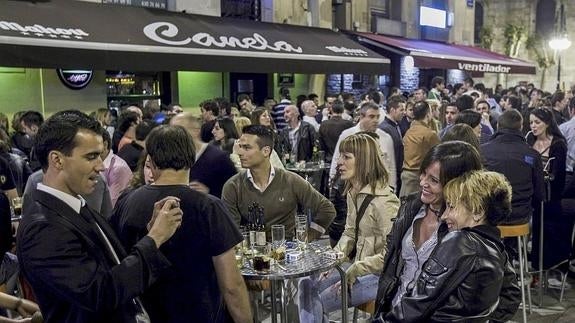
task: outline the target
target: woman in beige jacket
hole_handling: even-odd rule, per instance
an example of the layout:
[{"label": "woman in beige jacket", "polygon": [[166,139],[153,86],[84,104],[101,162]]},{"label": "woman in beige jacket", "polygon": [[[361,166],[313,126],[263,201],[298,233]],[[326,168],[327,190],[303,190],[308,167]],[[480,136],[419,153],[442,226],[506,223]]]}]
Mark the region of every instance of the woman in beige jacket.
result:
[{"label": "woman in beige jacket", "polygon": [[[345,139],[340,145],[340,157],[337,163],[341,176],[346,182],[345,192],[347,197],[348,213],[344,232],[334,249],[343,252],[347,259],[346,277],[350,291],[349,306],[356,306],[376,298],[378,279],[377,273],[381,272],[385,254],[386,238],[392,227],[391,219],[395,217],[400,205],[399,200],[388,185],[388,173],[386,169],[380,148],[373,134],[359,133]],[[323,305],[323,310],[326,314],[339,308],[341,288],[336,274],[332,273],[319,282],[319,289]]]}]

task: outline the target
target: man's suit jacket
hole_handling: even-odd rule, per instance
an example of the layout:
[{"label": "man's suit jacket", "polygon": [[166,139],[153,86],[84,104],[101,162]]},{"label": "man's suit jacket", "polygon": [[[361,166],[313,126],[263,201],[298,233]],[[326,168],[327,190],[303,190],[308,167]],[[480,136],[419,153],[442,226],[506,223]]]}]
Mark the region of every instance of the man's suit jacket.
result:
[{"label": "man's suit jacket", "polygon": [[38,190],[33,193],[34,207],[27,209],[35,211],[24,216],[20,225],[17,237],[17,252],[22,272],[31,285],[44,317],[44,322],[75,322],[79,323],[102,322],[134,322],[136,308],[132,299],[140,294],[155,281],[161,270],[169,265],[167,259],[159,252],[151,238],[145,237],[138,242],[127,256],[112,230],[103,218],[92,211],[95,219],[115,250],[121,262],[117,265],[109,248],[96,227],[85,220],[68,205],[51,194]]},{"label": "man's suit jacket", "polygon": [[[112,205],[110,191],[104,177],[98,174],[98,181],[92,193],[82,196],[85,200],[87,205],[93,210],[107,219],[112,215]],[[43,174],[42,170],[39,170],[30,175],[26,184],[23,195],[23,213],[33,213],[37,212],[33,208],[35,205],[33,198],[33,192],[36,191],[37,184],[42,182],[43,178]]]}]

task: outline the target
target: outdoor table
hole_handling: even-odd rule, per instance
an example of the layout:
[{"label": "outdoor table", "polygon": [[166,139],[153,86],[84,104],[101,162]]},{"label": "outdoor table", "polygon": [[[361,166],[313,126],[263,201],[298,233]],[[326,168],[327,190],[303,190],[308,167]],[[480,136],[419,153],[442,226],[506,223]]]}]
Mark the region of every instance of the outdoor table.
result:
[{"label": "outdoor table", "polygon": [[[271,287],[271,314],[273,323],[277,323],[277,314],[281,314],[281,322],[287,322],[287,313],[285,305],[285,293],[283,281],[285,280],[310,276],[314,274],[324,272],[334,268],[339,272],[342,291],[341,295],[342,313],[342,322],[347,322],[347,287],[344,270],[340,266],[341,261],[326,257],[323,253],[332,248],[326,247],[322,247],[314,243],[309,243],[307,249],[303,251],[303,257],[293,262],[288,262],[284,260],[276,262],[270,266],[269,272],[259,272],[254,270],[250,262],[246,261],[241,269],[242,276],[249,280],[269,280]],[[276,303],[278,288],[280,292],[282,308],[278,311]]]},{"label": "outdoor table", "polygon": [[296,173],[301,176],[307,181],[311,183],[309,180],[313,174],[319,174],[319,183],[313,184],[316,189],[326,196],[328,196],[327,181],[327,176],[329,171],[330,165],[329,163],[320,164],[315,162],[307,162],[299,168],[297,164],[287,164],[285,167],[286,170]]}]

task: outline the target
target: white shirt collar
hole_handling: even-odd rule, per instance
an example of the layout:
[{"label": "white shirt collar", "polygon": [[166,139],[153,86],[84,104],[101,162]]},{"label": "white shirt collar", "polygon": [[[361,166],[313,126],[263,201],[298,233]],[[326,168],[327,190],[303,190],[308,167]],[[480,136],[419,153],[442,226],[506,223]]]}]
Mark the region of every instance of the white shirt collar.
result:
[{"label": "white shirt collar", "polygon": [[77,197],[40,183],[37,184],[37,189],[52,195],[65,203],[72,208],[75,212],[79,214],[81,208],[87,203],[82,197],[78,195]]},{"label": "white shirt collar", "polygon": [[[255,182],[251,173],[250,169],[247,169],[246,172],[247,177],[255,188],[261,192],[265,191],[261,189]],[[268,182],[266,187],[270,185],[272,181],[275,176],[275,170],[273,166],[271,166],[270,169],[270,173]]]}]

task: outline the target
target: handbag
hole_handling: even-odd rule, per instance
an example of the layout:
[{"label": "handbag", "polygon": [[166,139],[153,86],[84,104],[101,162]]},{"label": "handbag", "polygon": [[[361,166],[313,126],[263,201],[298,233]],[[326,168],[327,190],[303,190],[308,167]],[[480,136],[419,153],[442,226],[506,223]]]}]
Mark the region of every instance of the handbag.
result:
[{"label": "handbag", "polygon": [[348,256],[350,260],[355,258],[357,251],[357,246],[359,226],[361,220],[364,214],[366,209],[369,204],[375,197],[374,195],[367,195],[364,199],[358,211],[356,207],[356,214],[355,233],[354,238],[355,240],[354,247]]}]

